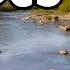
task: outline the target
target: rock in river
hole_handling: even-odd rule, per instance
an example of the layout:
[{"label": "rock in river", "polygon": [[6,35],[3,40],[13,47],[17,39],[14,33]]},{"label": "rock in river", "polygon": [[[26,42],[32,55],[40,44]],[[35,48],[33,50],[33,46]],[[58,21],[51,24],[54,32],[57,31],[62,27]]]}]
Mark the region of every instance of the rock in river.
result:
[{"label": "rock in river", "polygon": [[70,26],[66,25],[68,26],[59,26],[60,29],[66,31],[70,31]]},{"label": "rock in river", "polygon": [[0,50],[0,53],[2,53],[2,50]]},{"label": "rock in river", "polygon": [[61,50],[60,49],[59,54],[64,55],[68,55],[70,53],[66,50]]}]

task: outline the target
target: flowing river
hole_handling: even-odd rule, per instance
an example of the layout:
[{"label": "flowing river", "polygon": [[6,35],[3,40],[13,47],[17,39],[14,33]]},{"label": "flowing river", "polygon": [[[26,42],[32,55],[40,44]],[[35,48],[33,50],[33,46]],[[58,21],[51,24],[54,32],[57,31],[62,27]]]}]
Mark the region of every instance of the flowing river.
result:
[{"label": "flowing river", "polygon": [[30,15],[30,12],[26,12],[19,11],[15,12],[1,12],[0,15],[1,19],[0,17],[0,48],[3,52],[0,55],[0,70],[48,70],[50,68],[56,70],[70,70],[70,55],[66,56],[63,56],[56,53],[61,49],[65,49],[69,51],[70,53],[70,32],[61,32],[57,26],[56,24],[55,26],[53,22],[52,22],[49,24],[45,24],[44,26],[40,26],[36,24],[33,20],[29,20],[25,21],[20,19],[22,17],[24,17]]}]

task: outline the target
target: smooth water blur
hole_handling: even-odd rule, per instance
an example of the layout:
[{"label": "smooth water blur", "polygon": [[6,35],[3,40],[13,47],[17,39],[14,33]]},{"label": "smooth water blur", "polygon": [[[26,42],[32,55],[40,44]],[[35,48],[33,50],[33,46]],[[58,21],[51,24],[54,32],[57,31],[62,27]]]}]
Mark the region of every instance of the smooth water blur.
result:
[{"label": "smooth water blur", "polygon": [[48,68],[52,68],[56,70],[70,70],[70,56],[62,56],[57,54],[53,54],[53,53],[57,53],[60,49],[68,49],[66,50],[70,51],[70,33],[65,32],[61,32],[57,26],[52,22],[52,25],[51,23],[47,25],[47,24],[43,26],[40,26],[36,24],[36,23],[32,21],[34,20],[29,20],[25,21],[20,19],[20,18],[31,14],[27,12],[23,12],[19,11],[20,12],[11,12],[9,13],[5,12],[1,12],[0,15],[1,13],[0,18],[1,16],[0,23],[0,49],[4,50],[3,51],[2,55],[1,53],[0,56],[0,69],[3,70],[48,70]]}]

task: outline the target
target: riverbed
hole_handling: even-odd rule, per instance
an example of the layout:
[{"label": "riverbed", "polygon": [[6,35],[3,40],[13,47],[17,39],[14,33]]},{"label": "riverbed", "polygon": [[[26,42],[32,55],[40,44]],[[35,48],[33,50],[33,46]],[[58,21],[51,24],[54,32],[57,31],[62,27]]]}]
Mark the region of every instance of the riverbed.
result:
[{"label": "riverbed", "polygon": [[[70,55],[66,56],[64,56],[57,54],[58,51],[62,49],[65,49],[69,51],[70,53],[70,32],[61,32],[58,27],[59,26],[55,25],[55,22],[50,22],[50,24],[46,24],[42,26],[37,25],[33,20],[21,20],[21,17],[24,17],[30,15],[30,12],[14,11],[16,12],[1,12],[0,15],[1,19],[0,17],[0,49],[4,51],[0,54],[0,69],[3,70],[46,70],[50,69],[59,70],[70,70]],[[57,24],[60,22],[56,22]]]}]

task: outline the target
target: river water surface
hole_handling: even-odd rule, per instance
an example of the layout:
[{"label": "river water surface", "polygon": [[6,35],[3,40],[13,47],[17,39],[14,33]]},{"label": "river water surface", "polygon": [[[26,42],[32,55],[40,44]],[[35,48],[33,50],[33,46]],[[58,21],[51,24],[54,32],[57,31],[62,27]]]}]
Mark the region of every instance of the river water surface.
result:
[{"label": "river water surface", "polygon": [[4,52],[0,54],[0,70],[48,70],[50,68],[56,70],[70,70],[70,56],[64,56],[57,54],[56,53],[61,49],[65,49],[69,51],[70,53],[70,33],[62,32],[58,29],[56,25],[54,25],[54,23],[47,25],[47,24],[43,26],[40,26],[36,24],[36,23],[32,21],[34,20],[29,20],[25,21],[20,19],[23,15],[23,17],[31,14],[28,12],[24,12],[18,11],[20,12],[1,12],[0,15],[1,19],[0,20],[0,49],[4,50],[2,51]]}]

